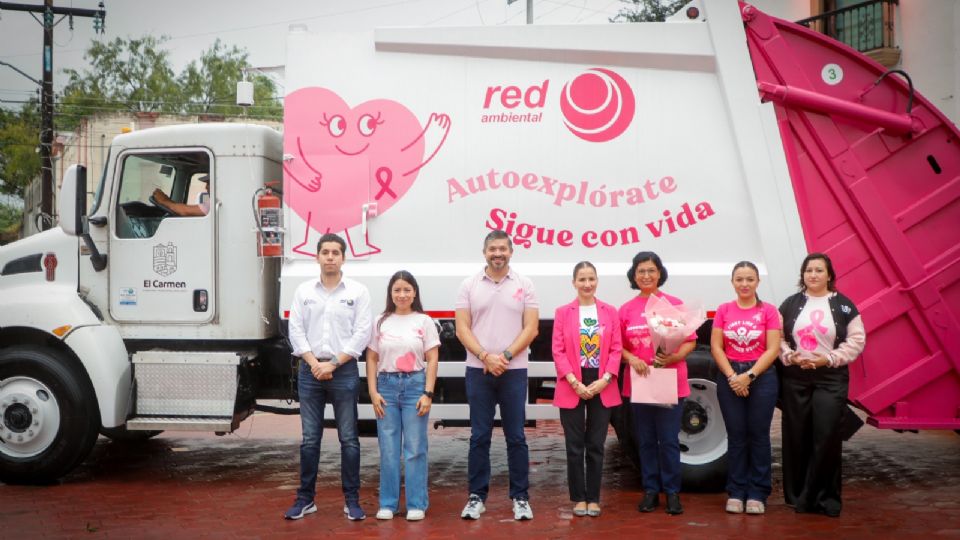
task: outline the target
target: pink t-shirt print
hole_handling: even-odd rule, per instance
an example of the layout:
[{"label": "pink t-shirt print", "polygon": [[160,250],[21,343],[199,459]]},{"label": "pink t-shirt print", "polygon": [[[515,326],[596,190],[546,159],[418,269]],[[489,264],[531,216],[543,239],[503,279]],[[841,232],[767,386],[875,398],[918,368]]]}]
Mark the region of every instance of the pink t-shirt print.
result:
[{"label": "pink t-shirt print", "polygon": [[768,330],[777,330],[781,329],[779,314],[773,305],[764,303],[745,309],[734,301],[722,304],[718,308],[713,322],[714,327],[722,330],[724,338],[724,351],[729,360],[741,362],[756,361],[766,350],[766,335]]},{"label": "pink t-shirt print", "polygon": [[823,323],[825,316],[825,312],[821,309],[816,309],[810,312],[810,318],[811,324],[795,331],[796,335],[800,338],[798,344],[799,348],[811,354],[816,350],[818,345],[817,334],[826,335],[829,329]]},{"label": "pink t-shirt print", "polygon": [[[412,351],[408,351],[408,352],[396,358],[396,368],[398,372],[413,372],[417,367],[417,355]],[[423,328],[413,328],[413,333],[419,340],[424,340],[425,334]]]},{"label": "pink t-shirt print", "polygon": [[629,344],[629,349],[631,352],[645,350],[651,348],[652,342],[648,326],[644,323],[640,324],[636,324],[625,328],[626,337]]}]

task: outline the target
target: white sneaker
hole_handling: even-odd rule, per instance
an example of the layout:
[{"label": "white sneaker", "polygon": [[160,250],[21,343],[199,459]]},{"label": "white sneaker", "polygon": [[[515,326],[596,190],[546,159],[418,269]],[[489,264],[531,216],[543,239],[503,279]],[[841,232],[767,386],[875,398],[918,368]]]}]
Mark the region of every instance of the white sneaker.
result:
[{"label": "white sneaker", "polygon": [[513,499],[513,504],[514,520],[532,520],[533,516],[532,509],[528,501],[524,499]]},{"label": "white sneaker", "polygon": [[425,519],[425,510],[413,509],[412,510],[408,510],[406,516],[406,520],[411,521],[419,521]]},{"label": "white sneaker", "polygon": [[385,508],[380,508],[376,514],[376,519],[381,520],[391,520],[394,516],[394,512],[390,510]]},{"label": "white sneaker", "polygon": [[468,501],[461,514],[461,518],[475,520],[479,519],[481,514],[485,511],[485,507],[481,497],[475,494],[471,494],[468,499]]}]

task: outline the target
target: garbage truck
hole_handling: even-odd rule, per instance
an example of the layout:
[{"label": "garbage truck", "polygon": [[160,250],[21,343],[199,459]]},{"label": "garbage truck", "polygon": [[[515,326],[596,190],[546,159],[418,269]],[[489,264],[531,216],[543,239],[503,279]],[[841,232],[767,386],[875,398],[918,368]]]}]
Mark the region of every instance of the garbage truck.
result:
[{"label": "garbage truck", "polygon": [[[503,229],[514,243],[513,267],[534,282],[540,303],[539,338],[531,345],[527,421],[557,418],[549,399],[555,379],[550,347],[553,312],[576,294],[570,282],[574,263],[589,259],[599,271],[599,298],[618,305],[632,297],[625,273],[637,251],[655,251],[670,271],[664,291],[712,309],[734,297],[729,276],[735,261],[751,260],[761,269],[760,298],[776,304],[797,290],[800,263],[807,252],[826,251],[839,271],[839,288],[859,305],[869,336],[866,351],[851,367],[849,400],[877,429],[960,429],[960,132],[914,88],[907,74],[894,72],[822,34],[766,15],[747,3],[694,1],[664,23],[380,29],[366,32],[316,34],[294,28],[288,37],[283,132],[260,126],[214,123],[144,129],[114,137],[102,172],[75,165],[64,176],[59,201],[59,226],[0,248],[0,482],[48,482],[68,473],[85,459],[100,434],[119,439],[146,438],[166,429],[230,433],[252,412],[296,398],[296,360],[285,337],[290,303],[297,285],[318,275],[316,241],[325,232],[339,233],[348,243],[344,273],[369,287],[376,313],[384,307],[388,276],[403,268],[419,278],[423,305],[441,328],[440,368],[432,421],[449,426],[469,419],[464,383],[465,351],[456,339],[453,321],[457,285],[483,267],[482,242],[489,230]],[[684,405],[681,438],[685,480],[695,483],[721,475],[727,446],[707,340],[710,321],[700,328],[701,344],[688,359],[691,395]],[[623,444],[632,445],[627,406],[613,420]],[[361,417],[372,420],[372,409],[361,395]]]}]

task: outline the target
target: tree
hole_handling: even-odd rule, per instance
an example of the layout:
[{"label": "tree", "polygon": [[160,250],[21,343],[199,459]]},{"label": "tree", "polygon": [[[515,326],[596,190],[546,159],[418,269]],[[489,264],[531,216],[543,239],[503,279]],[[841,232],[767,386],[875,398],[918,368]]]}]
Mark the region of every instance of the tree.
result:
[{"label": "tree", "polygon": [[26,187],[32,179],[40,174],[40,159],[37,150],[39,143],[39,104],[34,98],[17,112],[7,111],[0,109],[0,148],[4,148],[0,155],[0,193],[12,194],[22,198]]},{"label": "tree", "polygon": [[6,204],[0,203],[0,246],[14,241],[18,239],[20,231],[22,219],[22,210]]},{"label": "tree", "polygon": [[248,55],[246,51],[235,46],[228,48],[218,38],[213,45],[202,54],[199,61],[191,61],[177,79],[184,99],[184,112],[195,114],[239,115],[249,112],[250,116],[261,117],[279,117],[282,113],[282,108],[274,98],[275,85],[268,77],[258,74],[251,76],[254,86],[254,99],[256,106],[247,111],[236,105],[236,96],[237,82],[241,80],[244,69],[249,68]]},{"label": "tree", "polygon": [[196,60],[190,62],[178,76],[170,66],[169,53],[163,47],[167,37],[144,36],[140,38],[118,38],[108,43],[93,43],[84,56],[91,65],[87,71],[65,70],[70,79],[64,90],[58,106],[58,130],[73,130],[83,117],[106,111],[149,112],[172,114],[198,114],[233,115],[248,114],[252,117],[281,118],[282,108],[274,97],[276,89],[272,81],[263,75],[253,76],[256,106],[245,110],[236,105],[236,84],[249,64],[247,50],[225,45],[219,39]]},{"label": "tree", "polygon": [[70,79],[64,89],[58,108],[65,116],[58,124],[58,129],[72,129],[79,123],[81,117],[101,111],[155,112],[166,113],[179,112],[181,97],[180,89],[169,61],[169,53],[161,47],[167,37],[144,36],[140,38],[117,38],[108,43],[94,42],[84,55],[92,68],[84,73],[69,68],[63,71]]},{"label": "tree", "polygon": [[609,20],[612,22],[661,22],[678,11],[689,0],[619,0],[623,3],[629,5],[626,7],[621,7],[617,15]]}]

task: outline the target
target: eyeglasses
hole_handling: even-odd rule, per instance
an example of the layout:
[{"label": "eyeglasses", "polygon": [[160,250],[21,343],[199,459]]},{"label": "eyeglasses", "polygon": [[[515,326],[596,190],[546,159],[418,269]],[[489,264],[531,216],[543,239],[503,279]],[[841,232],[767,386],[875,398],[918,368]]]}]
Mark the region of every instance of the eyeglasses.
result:
[{"label": "eyeglasses", "polygon": [[635,274],[646,275],[653,275],[659,273],[659,269],[637,269]]}]

